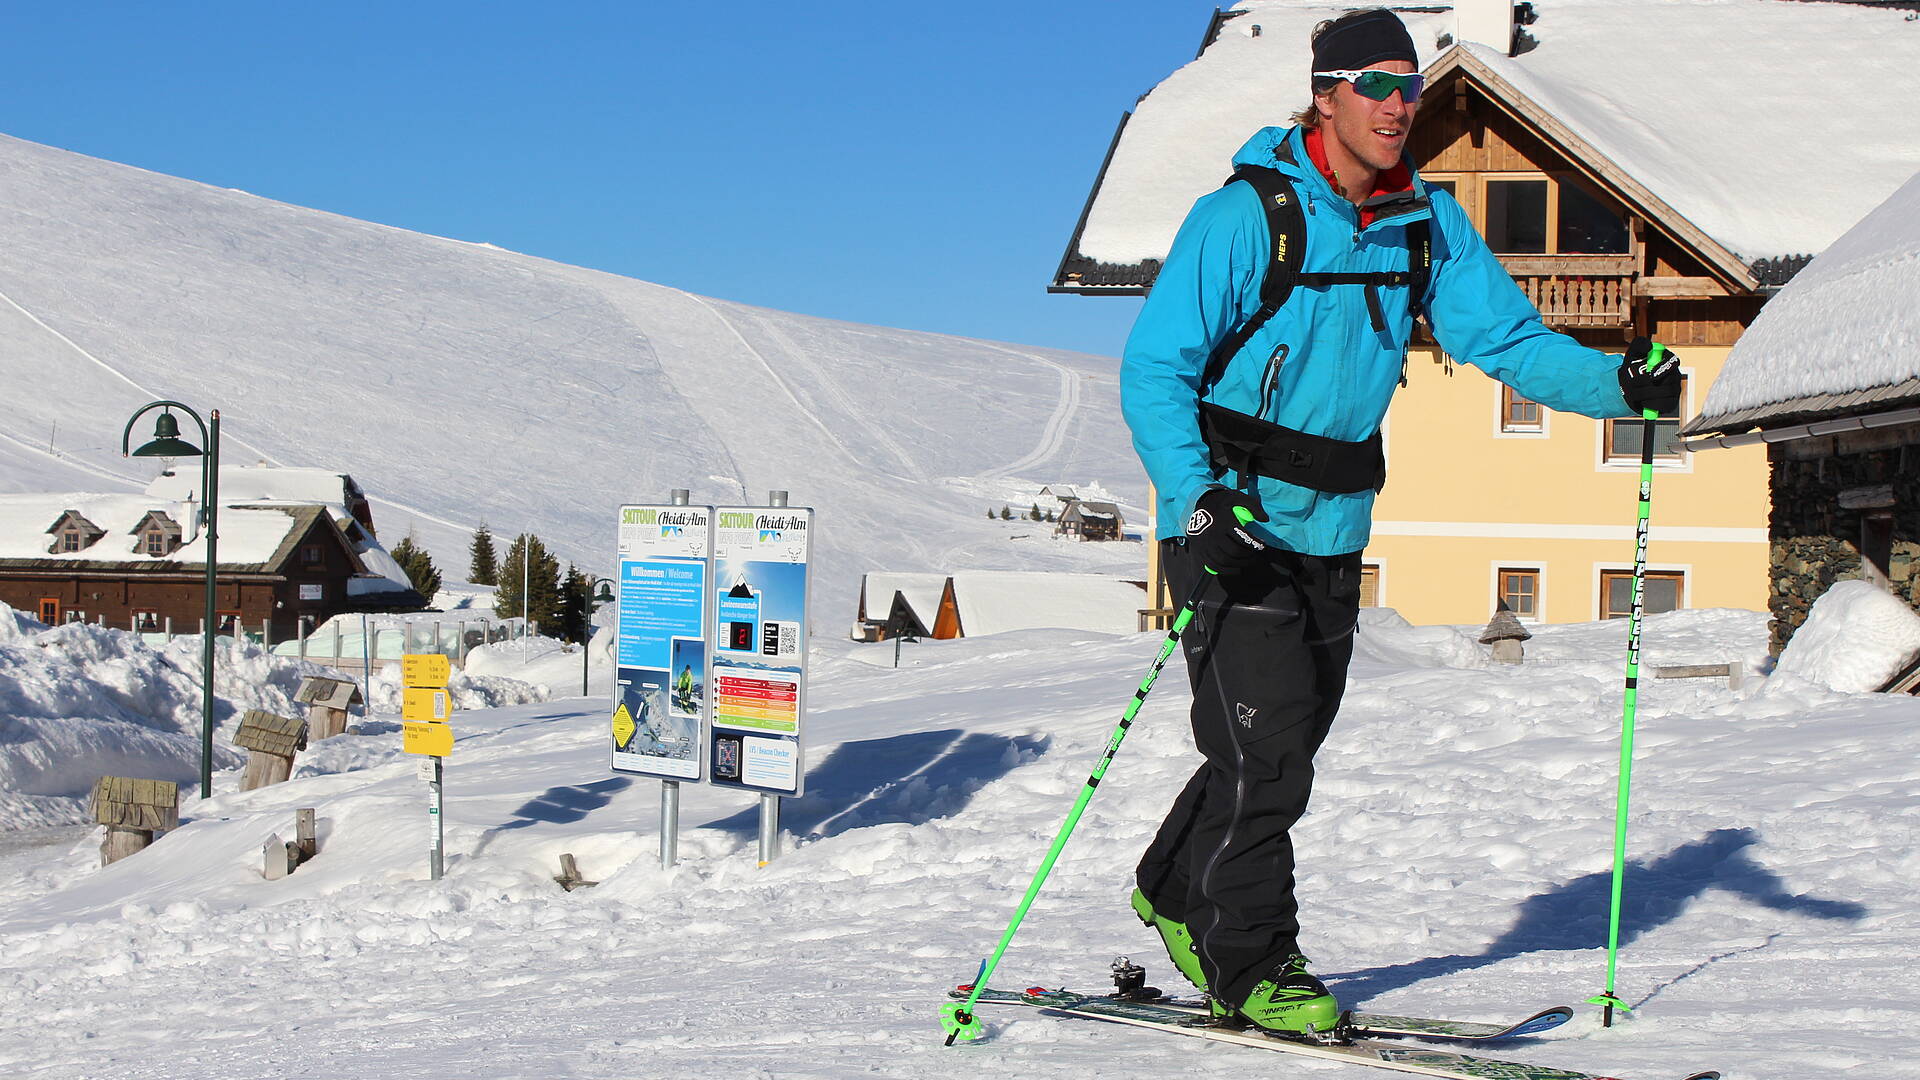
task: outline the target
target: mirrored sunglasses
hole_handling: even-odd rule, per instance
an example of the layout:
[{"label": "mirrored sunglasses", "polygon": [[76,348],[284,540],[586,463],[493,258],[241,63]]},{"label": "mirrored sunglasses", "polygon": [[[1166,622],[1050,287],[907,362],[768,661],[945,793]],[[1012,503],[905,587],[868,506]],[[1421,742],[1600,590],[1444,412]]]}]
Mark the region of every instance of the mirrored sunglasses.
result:
[{"label": "mirrored sunglasses", "polygon": [[1377,69],[1314,71],[1313,76],[1337,79],[1351,83],[1356,92],[1372,100],[1384,101],[1397,90],[1405,103],[1412,103],[1418,100],[1424,85],[1424,76],[1420,74],[1399,74]]}]

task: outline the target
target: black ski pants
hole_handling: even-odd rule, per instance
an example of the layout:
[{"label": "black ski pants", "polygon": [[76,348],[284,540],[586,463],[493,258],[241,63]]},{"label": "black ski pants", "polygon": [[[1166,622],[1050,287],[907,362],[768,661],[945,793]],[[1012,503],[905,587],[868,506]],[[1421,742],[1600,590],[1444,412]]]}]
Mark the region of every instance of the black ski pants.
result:
[{"label": "black ski pants", "polygon": [[[1158,914],[1187,923],[1211,990],[1235,1006],[1281,961],[1297,951],[1298,920],[1290,828],[1306,811],[1313,777],[1313,757],[1327,734],[1343,694],[1360,596],[1360,555],[1308,556],[1273,548],[1262,563],[1243,573],[1209,580],[1182,642],[1194,695],[1191,717],[1195,741],[1205,760],[1181,792],[1138,867],[1137,884]],[[1203,572],[1178,539],[1162,542],[1162,560],[1175,598],[1186,598]]]}]

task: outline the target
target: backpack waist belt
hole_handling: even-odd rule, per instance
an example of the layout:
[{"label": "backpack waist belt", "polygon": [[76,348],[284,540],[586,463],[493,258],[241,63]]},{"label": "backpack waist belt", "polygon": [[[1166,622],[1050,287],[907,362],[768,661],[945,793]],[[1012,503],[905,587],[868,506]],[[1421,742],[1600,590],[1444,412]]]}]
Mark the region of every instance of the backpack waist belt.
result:
[{"label": "backpack waist belt", "polygon": [[1386,469],[1381,435],[1377,432],[1362,442],[1349,442],[1298,431],[1208,402],[1200,403],[1200,428],[1216,476],[1230,470],[1245,476],[1257,475],[1330,494],[1350,494],[1382,488]]}]

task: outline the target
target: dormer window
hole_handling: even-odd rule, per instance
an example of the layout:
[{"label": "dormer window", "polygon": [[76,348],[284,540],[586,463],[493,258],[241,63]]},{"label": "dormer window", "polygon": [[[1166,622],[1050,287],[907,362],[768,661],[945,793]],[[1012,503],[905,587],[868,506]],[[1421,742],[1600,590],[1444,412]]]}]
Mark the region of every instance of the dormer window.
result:
[{"label": "dormer window", "polygon": [[72,553],[82,551],[106,533],[76,510],[66,510],[47,531],[54,539],[47,550],[51,553]]},{"label": "dormer window", "polygon": [[182,545],[182,527],[164,512],[156,510],[148,512],[132,530],[137,538],[137,551],[150,557],[161,558],[170,555]]}]

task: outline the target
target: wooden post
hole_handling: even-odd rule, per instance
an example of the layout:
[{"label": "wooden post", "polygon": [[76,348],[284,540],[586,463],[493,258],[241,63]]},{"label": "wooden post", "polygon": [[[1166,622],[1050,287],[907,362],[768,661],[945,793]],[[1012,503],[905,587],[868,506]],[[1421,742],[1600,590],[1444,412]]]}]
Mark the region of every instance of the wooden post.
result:
[{"label": "wooden post", "polygon": [[363,701],[356,684],[348,680],[314,676],[304,678],[294,700],[308,706],[308,742],[315,742],[342,734],[346,731],[349,706]]},{"label": "wooden post", "polygon": [[296,846],[299,852],[299,861],[304,862],[313,858],[317,851],[317,838],[315,824],[315,810],[311,808],[296,809]]}]

